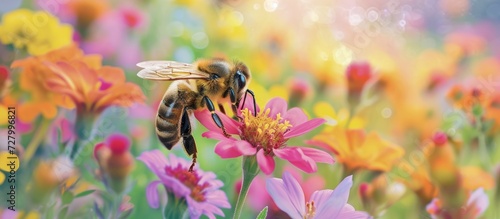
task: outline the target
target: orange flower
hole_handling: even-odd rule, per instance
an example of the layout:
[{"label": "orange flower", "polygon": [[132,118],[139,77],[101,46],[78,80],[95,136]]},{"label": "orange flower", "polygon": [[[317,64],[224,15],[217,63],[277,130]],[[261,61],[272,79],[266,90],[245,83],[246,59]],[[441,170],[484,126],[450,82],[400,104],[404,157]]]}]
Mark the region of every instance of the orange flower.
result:
[{"label": "orange flower", "polygon": [[460,174],[463,181],[462,187],[467,191],[471,192],[479,188],[484,188],[482,189],[488,190],[493,188],[495,184],[495,181],[493,177],[487,172],[476,166],[467,166],[465,167],[461,167],[459,171],[460,171]]},{"label": "orange flower", "polygon": [[125,76],[122,70],[118,68],[106,66],[96,68],[80,60],[72,60],[55,63],[44,63],[54,72],[54,76],[46,79],[45,85],[50,91],[67,96],[76,107],[79,115],[95,115],[100,113],[109,106],[129,106],[136,102],[142,102],[145,98],[140,87],[132,83],[125,81]]},{"label": "orange flower", "polygon": [[70,13],[74,14],[76,18],[77,26],[83,28],[87,27],[104,14],[108,9],[108,5],[106,1],[98,0],[71,0],[67,5]]},{"label": "orange flower", "polygon": [[405,185],[411,190],[415,192],[419,199],[421,204],[425,204],[429,203],[432,199],[438,195],[438,188],[433,184],[431,179],[424,165],[420,165],[415,171],[411,172],[410,179],[404,180]]},{"label": "orange flower", "polygon": [[487,102],[486,107],[485,118],[494,121],[494,124],[493,129],[491,132],[493,133],[498,130],[500,130],[500,93],[495,93],[495,94],[491,96]]},{"label": "orange flower", "polygon": [[74,108],[74,104],[62,93],[54,92],[46,86],[46,80],[47,80],[56,76],[53,71],[46,67],[45,63],[54,63],[62,61],[79,60],[96,69],[100,67],[101,57],[97,55],[84,55],[82,51],[75,45],[71,45],[50,52],[40,56],[31,57],[21,60],[17,60],[12,63],[12,68],[22,68],[19,80],[21,89],[30,93],[32,98],[27,103],[20,105],[18,109],[20,117],[19,118],[22,122],[29,123],[33,121],[38,115],[43,115],[43,117],[50,119],[54,118],[57,114],[57,107],[61,106],[69,109]]},{"label": "orange flower", "polygon": [[329,149],[336,154],[338,162],[342,163],[348,172],[351,173],[357,170],[362,169],[385,172],[390,170],[394,163],[400,159],[404,154],[404,150],[398,146],[382,139],[377,134],[373,132],[366,135],[363,130],[343,130],[338,128],[331,131],[324,132],[318,135],[308,142],[308,143]]},{"label": "orange flower", "polygon": [[449,100],[454,106],[467,112],[470,111],[475,104],[484,104],[485,100],[485,95],[484,95],[482,90],[477,88],[466,88],[460,85],[454,85],[450,90],[447,95],[447,97]]}]

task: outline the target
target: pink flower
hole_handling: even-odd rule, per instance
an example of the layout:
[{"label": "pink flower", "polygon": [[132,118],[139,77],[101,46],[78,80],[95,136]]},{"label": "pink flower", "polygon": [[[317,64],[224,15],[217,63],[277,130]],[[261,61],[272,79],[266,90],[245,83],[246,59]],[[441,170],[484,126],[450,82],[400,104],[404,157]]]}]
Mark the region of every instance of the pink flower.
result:
[{"label": "pink flower", "polygon": [[362,90],[365,85],[373,76],[373,71],[370,64],[366,62],[354,62],[350,64],[349,65],[346,70],[346,76],[348,85],[348,89],[350,93],[361,93]]},{"label": "pink flower", "polygon": [[435,197],[426,207],[427,212],[430,214],[433,219],[442,218],[465,218],[472,219],[479,218],[485,211],[489,205],[489,200],[483,189],[484,188],[479,188],[472,193],[467,201],[466,206],[462,208],[460,208],[455,211],[451,211],[443,208],[441,200]]},{"label": "pink flower", "polygon": [[352,176],[347,177],[333,190],[320,190],[314,192],[308,202],[306,202],[302,188],[295,178],[289,173],[285,171],[283,174],[283,179],[273,178],[267,180],[266,185],[267,190],[270,195],[279,208],[285,212],[292,218],[300,218],[311,219],[315,218],[346,219],[355,218],[359,219],[364,218],[370,218],[370,216],[365,212],[356,211],[351,205],[347,204],[350,189],[352,186]]},{"label": "pink flower", "polygon": [[145,25],[145,16],[143,12],[136,7],[134,6],[122,6],[122,7],[118,9],[118,11],[127,27],[132,29],[135,28],[139,28],[144,25]]},{"label": "pink flower", "polygon": [[[280,211],[267,192],[261,192],[266,189],[266,185],[265,178],[257,176],[251,183],[247,197],[247,202],[249,207],[255,212],[260,212],[264,207],[269,206],[269,210],[268,215],[272,215],[276,214]],[[303,178],[300,172],[288,166],[283,168],[290,173],[298,182],[301,185],[307,185],[302,188],[304,192],[305,199],[309,199],[314,192],[319,189],[324,188],[325,184],[325,180],[321,176],[317,175],[311,175],[306,179]],[[238,181],[235,186],[237,192],[241,190],[242,181]]]},{"label": "pink flower", "polygon": [[72,140],[76,139],[76,137],[75,133],[73,129],[73,125],[68,119],[64,118],[57,118],[52,124],[50,128],[50,134],[49,143],[52,145],[57,145],[60,143],[66,143]]},{"label": "pink flower", "polygon": [[241,121],[236,121],[221,113],[217,112],[223,123],[227,133],[240,138],[228,137],[224,136],[221,129],[217,127],[211,118],[210,112],[206,110],[194,112],[196,117],[209,131],[205,132],[202,136],[209,138],[220,140],[215,147],[215,153],[224,158],[232,158],[242,156],[249,156],[256,155],[256,159],[261,170],[266,174],[271,174],[275,167],[274,156],[288,161],[305,172],[310,173],[317,171],[317,167],[316,162],[334,164],[334,159],[327,153],[317,149],[302,147],[289,146],[286,144],[289,139],[306,133],[323,124],[326,120],[318,118],[309,120],[300,108],[293,108],[287,111],[287,105],[286,101],[280,98],[274,98],[268,102],[263,111],[257,110],[256,117],[252,111],[254,106],[249,101],[244,103],[246,108],[242,110],[239,114]]},{"label": "pink flower", "polygon": [[205,172],[195,167],[193,172],[188,172],[191,162],[178,158],[171,153],[167,160],[160,150],[154,150],[141,153],[138,159],[145,163],[150,170],[157,175],[160,180],[153,181],[146,187],[146,195],[149,205],[153,208],[158,208],[160,203],[157,188],[158,185],[163,184],[168,192],[173,194],[178,198],[185,198],[188,208],[190,218],[198,218],[203,214],[210,218],[215,218],[215,215],[225,216],[220,208],[231,208],[226,195],[220,188],[224,185],[221,181],[216,179],[216,175],[212,172]]}]

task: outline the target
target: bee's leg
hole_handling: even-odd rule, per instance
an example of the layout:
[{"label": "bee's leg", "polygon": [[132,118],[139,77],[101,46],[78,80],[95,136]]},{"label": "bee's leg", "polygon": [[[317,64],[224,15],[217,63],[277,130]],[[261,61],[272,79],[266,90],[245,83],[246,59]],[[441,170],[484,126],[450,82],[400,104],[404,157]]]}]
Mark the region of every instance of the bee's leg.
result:
[{"label": "bee's leg", "polygon": [[208,96],[203,96],[203,101],[205,102],[206,106],[211,113],[212,117],[213,120],[218,127],[222,129],[223,133],[226,137],[230,137],[229,133],[228,135],[225,129],[221,119],[220,118],[215,112],[215,108],[213,103]]},{"label": "bee's leg", "polygon": [[[255,96],[254,92],[248,89],[247,89],[245,93],[244,100],[243,98],[243,103],[245,103],[247,95],[248,94],[250,94],[252,96],[254,109],[254,116],[256,116],[256,103]],[[244,104],[243,104],[240,109],[240,110],[243,109]]]},{"label": "bee's leg", "polygon": [[184,108],[181,121],[181,136],[183,139],[183,144],[186,151],[190,157],[192,154],[192,163],[189,169],[189,172],[192,172],[197,158],[197,150],[195,141],[192,135],[191,134],[191,124],[189,118],[188,111],[187,113],[187,108]]}]

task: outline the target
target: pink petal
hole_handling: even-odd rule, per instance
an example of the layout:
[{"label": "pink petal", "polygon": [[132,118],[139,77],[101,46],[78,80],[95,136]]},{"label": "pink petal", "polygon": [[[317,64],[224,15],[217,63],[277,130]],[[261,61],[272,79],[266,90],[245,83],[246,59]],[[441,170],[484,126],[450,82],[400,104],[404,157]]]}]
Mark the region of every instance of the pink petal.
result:
[{"label": "pink petal", "polygon": [[264,173],[268,175],[272,173],[274,170],[275,166],[275,162],[273,157],[271,156],[267,156],[265,155],[263,150],[259,150],[256,155],[257,162],[260,168]]},{"label": "pink petal", "polygon": [[286,112],[287,108],[287,103],[284,99],[280,98],[273,98],[267,103],[264,109],[266,109],[264,110],[270,109],[270,114],[268,115],[272,118],[276,118],[276,116],[278,113],[282,116],[284,116]]},{"label": "pink petal", "polygon": [[307,121],[308,119],[307,115],[305,114],[303,110],[297,107],[295,107],[287,111],[285,115],[283,115],[283,119],[286,120],[288,120],[292,126],[293,127],[303,123]]},{"label": "pink petal", "polygon": [[202,137],[213,139],[220,140],[220,141],[224,140],[233,139],[235,138],[228,138],[220,132],[214,131],[207,131],[202,134]]},{"label": "pink petal", "polygon": [[276,156],[282,159],[288,160],[291,163],[298,168],[308,173],[312,173],[317,171],[317,166],[314,160],[307,156],[302,152],[301,148],[295,147],[285,147],[287,148],[276,149],[273,151]]},{"label": "pink petal", "polygon": [[334,160],[332,156],[326,152],[317,149],[311,148],[302,147],[301,149],[304,154],[309,157],[313,159],[314,161],[324,163],[333,164],[334,162]]},{"label": "pink petal", "polygon": [[168,161],[160,150],[153,150],[151,151],[147,151],[142,153],[137,159],[145,163],[146,166],[154,173],[159,176],[163,174],[164,174],[164,167],[170,165],[170,162]]},{"label": "pink petal", "polygon": [[353,219],[369,219],[370,217],[370,215],[366,212],[359,211],[355,211],[354,207],[348,204],[345,204],[340,213],[337,217],[337,218],[342,219],[346,218]]},{"label": "pink petal", "polygon": [[68,119],[64,118],[61,121],[61,125],[62,141],[66,142],[70,140],[75,137],[75,135],[73,130],[73,126]]},{"label": "pink petal", "polygon": [[215,148],[215,153],[222,157],[223,158],[232,158],[244,155],[254,155],[256,152],[256,148],[254,147],[249,143],[245,141],[241,140],[229,139],[231,140],[224,140],[218,143]]},{"label": "pink petal", "polygon": [[[160,203],[158,194],[158,190],[157,188],[161,183],[161,181],[157,180],[156,180],[152,182],[146,187],[146,195],[147,201],[150,207],[155,208],[159,208]],[[173,201],[175,200],[170,200]]]},{"label": "pink petal", "polygon": [[313,192],[312,196],[311,194],[310,202],[313,201],[316,203],[325,203],[331,195],[333,191],[328,189],[326,190],[320,190]]},{"label": "pink petal", "polygon": [[311,120],[310,120],[299,125],[291,128],[290,131],[286,132],[284,135],[285,138],[290,138],[298,136],[306,133],[312,130],[326,122],[326,120],[321,118],[316,118]]},{"label": "pink petal", "polygon": [[[213,120],[212,117],[211,113],[206,109],[202,110],[197,110],[194,112],[196,119],[202,123],[202,125],[206,127],[208,130],[218,132],[222,134],[222,129],[217,126]],[[226,115],[220,112],[216,112],[216,113],[220,118],[221,119],[225,129],[228,134],[239,134],[239,124],[234,120],[230,118]]]},{"label": "pink petal", "polygon": [[473,212],[476,213],[472,216],[478,217],[483,214],[489,205],[489,200],[483,189],[484,188],[478,188],[472,193],[467,202],[467,209],[473,209],[478,212]]},{"label": "pink petal", "polygon": [[[275,178],[271,178],[266,180],[266,189],[271,197],[278,207],[280,209],[286,213],[292,218],[303,218],[303,214],[300,214],[300,212],[304,212],[305,204],[300,210],[295,208],[293,204],[292,205],[292,201],[288,195],[289,191],[285,189],[285,185],[282,179]],[[299,191],[294,191],[297,192],[302,192],[301,190]]]},{"label": "pink petal", "polygon": [[231,140],[224,140],[219,142],[215,147],[215,153],[222,157],[223,158],[231,158],[238,157],[244,155],[254,155],[256,152],[256,148],[255,148],[249,143],[245,141],[241,140],[233,140],[229,139]]},{"label": "pink petal", "polygon": [[317,205],[316,218],[340,218],[339,215],[342,209],[346,204],[349,197],[349,193],[353,183],[352,180],[352,176],[348,176],[335,188],[328,199],[324,202],[318,202]]},{"label": "pink petal", "polygon": [[305,215],[305,200],[303,191],[300,185],[294,177],[289,173],[285,171],[283,174],[282,178],[284,183],[285,189],[287,192],[290,201],[296,210],[298,210],[300,215]]},{"label": "pink petal", "polygon": [[336,153],[334,149],[332,148],[333,147],[324,142],[319,140],[306,140],[305,143],[307,144],[316,146],[331,152],[334,153]]}]

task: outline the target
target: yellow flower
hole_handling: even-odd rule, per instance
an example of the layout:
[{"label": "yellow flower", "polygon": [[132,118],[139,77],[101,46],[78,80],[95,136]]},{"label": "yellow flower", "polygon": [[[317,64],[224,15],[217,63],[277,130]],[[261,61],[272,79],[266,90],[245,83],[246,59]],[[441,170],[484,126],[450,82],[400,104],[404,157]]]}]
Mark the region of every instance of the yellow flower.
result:
[{"label": "yellow flower", "polygon": [[60,48],[71,43],[72,41],[72,29],[70,25],[61,25],[56,17],[46,12],[42,11],[35,12],[25,9],[19,9],[8,13],[3,16],[0,26],[0,41],[4,44],[10,44],[19,49],[26,49],[29,54],[36,55],[44,54],[52,50]]},{"label": "yellow flower", "polygon": [[363,169],[375,171],[381,171],[385,172],[390,170],[395,163],[404,155],[404,150],[399,146],[380,138],[377,134],[373,132],[366,135],[363,130],[346,130],[339,128],[322,132],[307,143],[330,149],[337,156],[337,161],[343,164],[348,173],[352,173],[358,170]]},{"label": "yellow flower", "polygon": [[[10,152],[4,151],[2,152],[0,152],[0,170],[5,171],[8,176],[10,171],[17,171],[19,167],[19,158],[14,154],[12,155],[8,153]],[[6,176],[3,172],[0,172],[0,185],[4,183],[7,177]]]},{"label": "yellow flower", "polygon": [[44,118],[51,119],[57,115],[57,108],[58,106],[70,109],[74,108],[74,105],[63,93],[51,91],[47,85],[46,87],[46,81],[53,77],[57,77],[55,73],[47,67],[44,63],[53,63],[72,60],[80,60],[95,69],[101,67],[101,58],[97,55],[84,55],[83,52],[75,45],[73,44],[56,50],[54,50],[41,56],[31,57],[21,60],[17,60],[12,63],[12,68],[21,68],[23,69],[20,75],[20,88],[25,91],[29,92],[31,95],[31,100],[18,107],[21,122],[22,121],[28,123],[33,121],[38,115],[43,115]]},{"label": "yellow flower", "polygon": [[31,199],[35,202],[40,203],[44,202],[47,197],[59,186],[64,185],[66,181],[77,174],[77,173],[72,162],[69,158],[65,157],[60,157],[54,160],[44,161],[40,161],[33,171],[33,179],[31,183],[28,187],[28,191],[31,195]]},{"label": "yellow flower", "polygon": [[[336,127],[340,127],[345,128],[349,119],[349,110],[345,108],[341,109],[337,112],[335,110],[329,103],[322,101],[315,103],[313,110],[314,114],[318,117],[321,117],[327,120],[326,124],[330,126],[325,126],[325,130],[332,130]],[[365,120],[357,116],[354,116],[349,123],[348,129],[361,129],[365,127]]]}]

